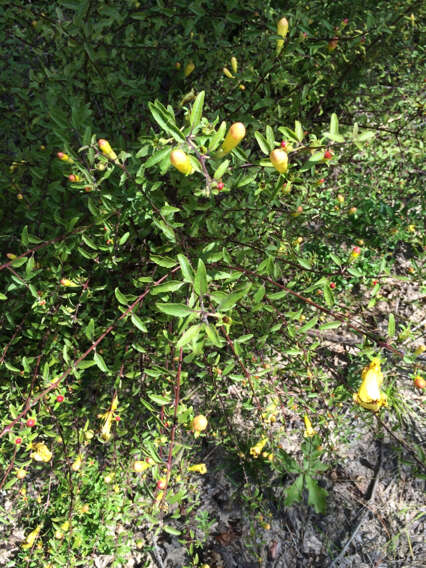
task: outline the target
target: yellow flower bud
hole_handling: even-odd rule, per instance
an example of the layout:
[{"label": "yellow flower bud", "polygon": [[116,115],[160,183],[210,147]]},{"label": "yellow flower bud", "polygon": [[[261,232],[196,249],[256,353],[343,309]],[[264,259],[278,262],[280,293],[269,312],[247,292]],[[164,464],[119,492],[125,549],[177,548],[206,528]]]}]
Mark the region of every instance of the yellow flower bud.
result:
[{"label": "yellow flower bud", "polygon": [[183,150],[177,149],[171,152],[170,156],[170,160],[173,166],[179,171],[185,175],[189,175],[193,173],[193,168],[190,160],[186,153]]},{"label": "yellow flower bud", "polygon": [[112,149],[108,141],[104,139],[99,139],[98,141],[98,145],[103,154],[108,158],[112,160],[116,160],[117,159],[117,155],[116,154]]},{"label": "yellow flower bud", "polygon": [[286,36],[288,32],[288,27],[289,25],[287,20],[284,16],[283,18],[281,18],[277,24],[277,34],[281,36],[284,39],[280,40],[277,40],[276,52],[277,56],[279,55],[282,50]]},{"label": "yellow flower bud", "polygon": [[184,73],[185,78],[189,76],[194,70],[195,68],[195,64],[191,61],[185,66]]},{"label": "yellow flower bud", "polygon": [[65,287],[76,287],[80,285],[66,278],[62,278],[60,281],[60,284]]},{"label": "yellow flower bud", "polygon": [[283,149],[277,148],[270,153],[270,160],[275,169],[280,173],[285,173],[288,169],[288,155]]},{"label": "yellow flower bud", "polygon": [[192,424],[192,431],[197,432],[201,432],[205,430],[207,428],[208,424],[207,418],[203,415],[198,415],[193,419]]},{"label": "yellow flower bud", "polygon": [[246,130],[244,124],[239,122],[233,124],[230,128],[227,134],[219,152],[217,157],[221,157],[227,154],[238,145],[245,136]]},{"label": "yellow flower bud", "polygon": [[234,77],[230,71],[227,67],[224,67],[223,69],[223,73],[224,73],[226,77],[231,78],[231,79],[234,78]]},{"label": "yellow flower bud", "polygon": [[232,71],[235,73],[237,73],[238,69],[238,63],[237,58],[233,56],[232,58],[231,56],[231,63]]}]

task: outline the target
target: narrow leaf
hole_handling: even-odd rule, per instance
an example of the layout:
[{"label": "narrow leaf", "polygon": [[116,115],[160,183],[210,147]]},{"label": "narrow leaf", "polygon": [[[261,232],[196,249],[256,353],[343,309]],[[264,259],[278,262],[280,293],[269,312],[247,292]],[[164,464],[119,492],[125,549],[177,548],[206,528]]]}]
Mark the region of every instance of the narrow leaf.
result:
[{"label": "narrow leaf", "polygon": [[339,126],[338,119],[338,118],[335,112],[331,115],[330,126],[330,133],[334,136],[338,135]]},{"label": "narrow leaf", "polygon": [[205,95],[205,91],[201,91],[197,96],[195,100],[191,111],[190,118],[190,124],[192,128],[195,128],[199,123],[201,119],[202,115],[203,108]]},{"label": "narrow leaf", "polygon": [[198,337],[200,331],[202,326],[202,324],[195,324],[188,328],[178,341],[176,345],[176,349],[179,349]]},{"label": "narrow leaf", "polygon": [[132,323],[141,331],[145,333],[149,332],[146,326],[143,322],[137,315],[132,313],[131,318]]},{"label": "narrow leaf", "polygon": [[106,373],[110,372],[102,356],[97,352],[95,352],[94,355],[93,359],[96,364],[100,370]]},{"label": "narrow leaf", "polygon": [[162,312],[168,315],[179,317],[185,317],[195,312],[190,308],[184,304],[174,303],[156,303],[156,307]]},{"label": "narrow leaf", "polygon": [[181,269],[182,274],[185,281],[190,283],[193,284],[194,280],[194,276],[192,267],[189,261],[184,255],[181,254],[177,255],[177,256]]},{"label": "narrow leaf", "polygon": [[388,325],[388,336],[390,337],[394,337],[395,333],[395,318],[393,313],[391,313],[389,314]]},{"label": "narrow leaf", "polygon": [[207,291],[207,277],[205,265],[201,258],[200,260],[199,258],[197,270],[194,281],[194,288],[195,292],[199,295],[204,295]]}]

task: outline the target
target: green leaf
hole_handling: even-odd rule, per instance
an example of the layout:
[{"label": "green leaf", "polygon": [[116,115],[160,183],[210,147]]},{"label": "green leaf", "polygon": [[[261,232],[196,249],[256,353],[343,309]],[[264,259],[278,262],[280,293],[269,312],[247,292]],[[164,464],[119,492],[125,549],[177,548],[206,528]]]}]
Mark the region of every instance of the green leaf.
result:
[{"label": "green leaf", "polygon": [[304,133],[302,125],[300,122],[301,121],[296,120],[295,123],[295,133],[298,141],[301,143],[304,137]]},{"label": "green leaf", "polygon": [[338,321],[335,321],[326,323],[320,325],[318,329],[320,330],[335,329],[336,329],[342,325],[342,322]]},{"label": "green leaf", "polygon": [[389,314],[388,323],[388,337],[392,338],[395,334],[395,318],[393,313],[391,313]]},{"label": "green leaf", "polygon": [[334,136],[338,135],[338,133],[339,127],[338,118],[335,112],[331,115],[330,124],[330,134]]},{"label": "green leaf", "polygon": [[158,265],[166,268],[170,268],[174,267],[177,263],[177,261],[171,257],[165,256],[151,255],[150,258],[151,261]]},{"label": "green leaf", "polygon": [[258,143],[261,150],[264,154],[269,156],[272,150],[269,145],[266,139],[265,138],[260,132],[256,131],[254,135]]},{"label": "green leaf", "polygon": [[119,240],[119,244],[120,246],[124,244],[128,239],[130,235],[130,232],[127,232],[123,234]]},{"label": "green leaf", "polygon": [[211,152],[217,149],[217,148],[221,142],[225,135],[226,129],[226,123],[227,122],[223,121],[220,126],[217,132],[210,138],[209,145],[209,151]]},{"label": "green leaf", "polygon": [[185,317],[189,315],[194,313],[194,310],[193,310],[184,304],[174,303],[156,303],[156,307],[162,312],[168,315],[179,317]]},{"label": "green leaf", "polygon": [[167,147],[166,147],[155,153],[142,165],[146,168],[149,168],[166,158],[171,153],[172,149],[173,148]]},{"label": "green leaf", "polygon": [[215,346],[220,347],[221,347],[223,343],[220,338],[216,329],[214,326],[208,324],[204,324],[204,329],[208,338]]},{"label": "green leaf", "polygon": [[228,160],[224,160],[215,171],[214,174],[214,179],[220,179],[226,171],[229,165],[230,161]]},{"label": "green leaf", "polygon": [[28,258],[26,257],[20,257],[22,258],[18,258],[12,261],[10,265],[15,268],[17,268],[21,266],[27,262]]},{"label": "green leaf", "polygon": [[342,262],[342,261],[338,256],[333,253],[330,253],[330,257],[336,265],[341,266]]},{"label": "green leaf", "polygon": [[109,370],[102,356],[97,352],[95,352],[94,355],[93,359],[98,368],[105,373],[107,373],[110,371]]},{"label": "green leaf", "polygon": [[177,281],[173,281],[171,282],[167,282],[154,287],[150,290],[151,295],[158,295],[164,293],[173,292],[179,289],[186,283],[178,281]]},{"label": "green leaf", "polygon": [[298,258],[298,263],[303,267],[307,269],[311,269],[312,267],[311,263],[306,259],[300,258]]},{"label": "green leaf", "polygon": [[182,274],[185,281],[190,283],[193,284],[194,280],[194,275],[192,267],[189,261],[184,255],[180,254],[177,255],[177,256],[181,269]]},{"label": "green leaf", "polygon": [[220,312],[224,312],[229,310],[233,308],[241,299],[247,295],[251,286],[247,286],[245,289],[238,291],[232,293],[226,296],[220,303],[216,309]]},{"label": "green leaf", "polygon": [[187,344],[197,338],[202,327],[202,324],[195,324],[188,328],[185,332],[180,338],[176,345],[176,349],[179,349]]},{"label": "green leaf", "polygon": [[310,329],[314,327],[315,327],[318,322],[318,316],[314,316],[314,317],[301,327],[300,326],[299,331],[300,333],[304,333]]},{"label": "green leaf", "polygon": [[89,322],[84,331],[85,334],[87,338],[90,342],[93,342],[94,336],[94,328],[95,330],[94,320],[92,317]]},{"label": "green leaf", "polygon": [[284,502],[286,506],[290,506],[297,502],[301,500],[303,489],[303,475],[299,475],[296,479],[293,484],[288,487],[285,492],[286,496]]},{"label": "green leaf", "polygon": [[164,525],[162,528],[167,533],[175,536],[179,536],[181,533],[182,532],[168,525]]},{"label": "green leaf", "polygon": [[275,145],[275,138],[273,130],[271,127],[272,126],[267,125],[265,131],[266,129],[266,139],[270,148],[273,149]]},{"label": "green leaf", "polygon": [[27,225],[25,225],[22,230],[21,235],[21,242],[24,247],[27,247],[29,243],[28,230],[28,229]]},{"label": "green leaf", "polygon": [[120,291],[118,287],[116,287],[114,291],[116,299],[117,299],[120,304],[127,305],[130,303],[129,299]]},{"label": "green leaf", "polygon": [[306,487],[308,491],[308,504],[313,505],[316,513],[325,513],[327,504],[326,499],[328,493],[325,489],[321,488],[318,484],[314,479],[307,475],[305,481]]},{"label": "green leaf", "polygon": [[201,91],[197,96],[195,100],[191,111],[190,118],[190,124],[193,129],[198,125],[201,119],[202,115],[203,108],[205,95],[205,91]]},{"label": "green leaf", "polygon": [[7,296],[2,293],[0,293],[0,300],[7,300]]},{"label": "green leaf", "polygon": [[198,295],[202,295],[206,294],[207,290],[207,277],[205,265],[201,258],[198,263],[197,271],[195,275],[194,282],[194,290]]},{"label": "green leaf", "polygon": [[171,226],[166,224],[163,220],[158,220],[154,219],[153,222],[155,226],[157,226],[170,241],[175,242],[176,240],[175,232]]},{"label": "green leaf", "polygon": [[132,323],[141,331],[145,333],[149,332],[146,326],[143,322],[137,315],[132,313],[131,318]]},{"label": "green leaf", "polygon": [[171,399],[167,397],[160,396],[155,394],[148,393],[148,396],[152,401],[161,406],[165,405],[169,405],[171,401]]},{"label": "green leaf", "polygon": [[363,273],[362,272],[362,271],[356,268],[349,267],[347,271],[352,275],[356,277],[361,277]]},{"label": "green leaf", "polygon": [[334,296],[330,287],[328,283],[325,283],[323,287],[323,292],[326,303],[328,307],[332,307],[334,304]]},{"label": "green leaf", "polygon": [[154,119],[159,125],[165,131],[173,137],[176,141],[180,142],[184,142],[185,138],[184,136],[177,127],[173,119],[162,104],[158,100],[153,103],[149,102],[148,105],[150,111]]}]

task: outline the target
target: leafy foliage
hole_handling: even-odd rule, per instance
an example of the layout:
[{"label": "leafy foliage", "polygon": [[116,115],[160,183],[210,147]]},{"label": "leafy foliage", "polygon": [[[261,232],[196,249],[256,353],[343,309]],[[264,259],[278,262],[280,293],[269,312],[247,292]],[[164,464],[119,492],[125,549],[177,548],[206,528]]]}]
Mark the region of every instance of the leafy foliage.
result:
[{"label": "leafy foliage", "polygon": [[[328,425],[331,419],[343,432],[343,409],[351,408],[361,369],[379,350],[413,368],[417,356],[398,346],[400,324],[391,313],[384,338],[367,317],[379,296],[380,280],[393,273],[395,245],[404,241],[412,252],[412,266],[404,279],[420,279],[419,146],[420,102],[414,89],[394,94],[391,76],[407,65],[417,78],[420,47],[417,41],[416,4],[400,6],[390,13],[385,2],[351,3],[351,20],[346,22],[348,2],[288,2],[289,30],[283,50],[276,57],[276,22],[283,16],[276,2],[223,3],[203,1],[161,3],[64,1],[15,4],[1,15],[1,43],[14,59],[3,71],[1,129],[10,144],[2,153],[0,204],[2,229],[1,301],[1,418],[3,488],[16,496],[16,519],[30,529],[43,525],[29,552],[22,550],[16,555],[20,566],[44,561],[56,566],[82,564],[93,554],[113,553],[116,565],[124,565],[137,532],[146,553],[163,531],[185,541],[195,566],[211,522],[198,509],[202,487],[190,464],[216,445],[228,458],[230,475],[244,476],[260,486],[272,475],[288,484],[281,488],[287,507],[305,497],[318,513],[326,509],[326,491],[318,481],[333,451]],[[339,328],[355,331],[360,342],[347,358],[352,370],[345,377],[332,367],[322,333]],[[219,151],[231,123],[243,122],[248,134],[226,157]],[[290,418],[300,425],[300,451],[291,456],[281,445]],[[170,164],[173,149],[184,150],[194,171],[184,175]],[[289,170],[280,176],[268,158],[277,147],[288,153]],[[207,415],[210,427],[196,440],[190,426],[195,414]],[[303,441],[302,417],[307,412],[314,417],[316,436]],[[44,442],[53,457],[36,462],[31,456],[34,444]],[[359,287],[371,286],[370,303],[364,307]],[[116,156],[101,150],[98,139],[108,140]]]}]

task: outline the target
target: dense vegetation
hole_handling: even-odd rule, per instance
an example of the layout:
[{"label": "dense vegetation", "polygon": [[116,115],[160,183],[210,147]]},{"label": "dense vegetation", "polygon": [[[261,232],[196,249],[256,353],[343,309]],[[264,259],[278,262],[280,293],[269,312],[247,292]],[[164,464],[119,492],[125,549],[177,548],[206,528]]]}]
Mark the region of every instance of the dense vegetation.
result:
[{"label": "dense vegetation", "polygon": [[[350,440],[349,414],[371,424],[371,428],[399,428],[419,410],[400,393],[401,379],[412,392],[422,375],[418,327],[390,313],[385,323],[375,320],[374,308],[389,277],[421,286],[421,195],[422,126],[420,2],[335,1],[275,2],[164,1],[61,0],[56,3],[17,1],[0,15],[1,129],[3,136],[0,170],[0,389],[0,486],[14,506],[2,512],[4,527],[22,527],[26,533],[8,566],[89,566],[94,554],[114,554],[114,566],[125,566],[128,552],[136,546],[148,562],[161,533],[176,535],[188,548],[187,566],[200,566],[211,520],[202,509],[202,482],[212,450],[252,509],[266,511],[270,479],[278,480],[276,497],[285,508],[305,498],[318,514],[326,510],[327,494],[320,480],[332,462],[335,439]],[[414,440],[405,440],[404,452],[415,473],[422,469],[423,454]],[[326,339],[330,329],[344,346],[338,367]],[[282,439],[297,432],[300,449],[293,455],[284,449]],[[368,373],[376,395],[369,399],[359,386]],[[346,344],[341,329],[357,334],[357,345]],[[402,250],[408,260],[404,273],[395,265]],[[225,138],[232,124],[241,124],[235,137]],[[199,429],[195,417],[207,417],[207,429]],[[276,26],[285,16],[289,33]]]}]

